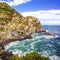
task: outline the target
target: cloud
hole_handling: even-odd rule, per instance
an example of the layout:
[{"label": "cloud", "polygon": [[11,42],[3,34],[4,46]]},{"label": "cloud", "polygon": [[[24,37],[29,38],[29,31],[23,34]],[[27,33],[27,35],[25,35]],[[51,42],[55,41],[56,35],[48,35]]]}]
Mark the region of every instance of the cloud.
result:
[{"label": "cloud", "polygon": [[22,15],[27,16],[28,16],[28,15],[37,17],[41,22],[41,23],[45,25],[45,24],[48,25],[60,25],[60,10],[42,10],[40,11],[27,12],[23,12]]},{"label": "cloud", "polygon": [[26,3],[32,0],[0,0],[0,2],[5,2],[9,4],[11,6],[16,6],[21,4]]}]

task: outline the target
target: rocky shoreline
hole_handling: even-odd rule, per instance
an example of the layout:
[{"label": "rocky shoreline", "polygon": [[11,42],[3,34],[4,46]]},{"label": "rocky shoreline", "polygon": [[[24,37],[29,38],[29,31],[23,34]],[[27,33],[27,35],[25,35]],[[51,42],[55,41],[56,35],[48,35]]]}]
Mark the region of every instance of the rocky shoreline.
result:
[{"label": "rocky shoreline", "polygon": [[[27,35],[27,36],[19,38],[15,38],[14,40],[14,38],[8,39],[2,42],[0,42],[0,50],[5,48],[4,47],[4,46],[12,42],[17,41],[22,41],[28,39],[32,39],[31,35]],[[49,32],[47,32],[44,30],[41,32],[51,36],[55,36],[55,35]]]},{"label": "rocky shoreline", "polygon": [[[12,52],[5,51],[5,45],[9,44],[10,43],[16,41],[22,41],[26,39],[32,39],[31,35],[27,35],[29,36],[26,36],[22,38],[17,38],[15,39],[11,38],[13,39],[8,39],[3,42],[0,42],[0,58],[2,58],[2,60],[7,60],[9,57],[13,56]],[[8,57],[7,58],[7,56],[8,56]]]},{"label": "rocky shoreline", "polygon": [[17,38],[13,39],[13,38],[5,40],[6,41],[0,42],[0,44],[1,48],[4,48],[4,46],[12,42],[17,41],[22,41],[26,39],[32,39],[31,35],[29,35],[21,38]]},{"label": "rocky shoreline", "polygon": [[[6,45],[12,42],[17,41],[22,41],[28,39],[32,39],[31,35],[30,35],[20,38],[13,39],[12,37],[12,39],[8,39],[2,42],[0,42],[0,57],[4,60],[8,59],[10,56],[13,56],[12,52],[5,51],[5,45]],[[44,33],[51,36],[55,36],[55,35],[45,31],[41,31]],[[3,58],[7,56],[8,54],[8,58]],[[2,52],[2,53],[1,54],[1,52]]]}]

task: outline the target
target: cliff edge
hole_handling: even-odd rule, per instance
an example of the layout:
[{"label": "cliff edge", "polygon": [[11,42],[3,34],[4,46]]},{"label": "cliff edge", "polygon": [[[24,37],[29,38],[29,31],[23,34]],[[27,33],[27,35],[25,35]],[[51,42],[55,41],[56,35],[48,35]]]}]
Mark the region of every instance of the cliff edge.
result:
[{"label": "cliff edge", "polygon": [[[12,39],[16,38],[20,37],[19,38],[23,37],[27,35],[29,35],[33,33],[41,32],[42,31],[42,27],[41,24],[38,19],[32,16],[23,17],[25,16],[23,16],[11,7],[10,7],[7,3],[3,2],[4,3],[0,2],[0,42],[7,40],[5,39],[14,38]],[[2,38],[2,36],[3,36],[3,37]]]}]

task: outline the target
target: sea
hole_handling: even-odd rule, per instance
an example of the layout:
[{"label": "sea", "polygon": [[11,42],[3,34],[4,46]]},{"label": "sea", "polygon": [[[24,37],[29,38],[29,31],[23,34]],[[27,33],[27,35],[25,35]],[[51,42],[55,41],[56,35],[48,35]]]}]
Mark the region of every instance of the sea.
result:
[{"label": "sea", "polygon": [[12,51],[13,54],[18,54],[20,56],[25,55],[27,53],[33,52],[37,52],[43,56],[48,57],[52,60],[60,60],[60,26],[58,25],[44,25],[42,26],[44,30],[46,30],[51,33],[57,35],[55,36],[50,36],[44,33],[36,33],[32,34],[32,39],[27,39],[23,41],[18,41],[12,42],[5,46],[5,50],[6,50],[10,52]]}]

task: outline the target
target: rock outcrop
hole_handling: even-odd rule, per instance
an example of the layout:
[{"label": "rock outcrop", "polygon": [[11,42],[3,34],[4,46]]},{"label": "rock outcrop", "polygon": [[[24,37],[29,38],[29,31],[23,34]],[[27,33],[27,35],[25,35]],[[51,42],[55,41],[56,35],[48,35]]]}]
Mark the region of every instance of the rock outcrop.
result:
[{"label": "rock outcrop", "polygon": [[[41,24],[37,18],[30,16],[25,17],[23,16],[15,10],[12,8],[6,3],[4,3],[0,2],[0,43],[3,39],[4,42],[6,39],[13,38],[18,38],[19,36],[19,38],[23,36],[29,35],[33,33],[41,32],[42,31],[42,27]],[[2,38],[2,36],[3,36],[3,37]]]}]

